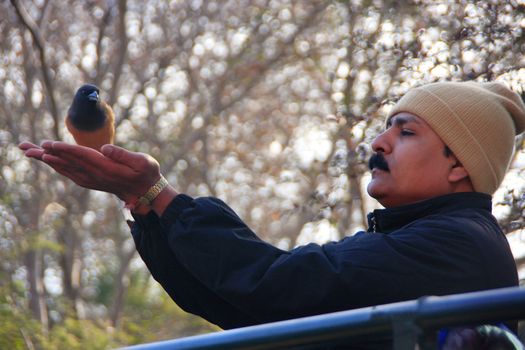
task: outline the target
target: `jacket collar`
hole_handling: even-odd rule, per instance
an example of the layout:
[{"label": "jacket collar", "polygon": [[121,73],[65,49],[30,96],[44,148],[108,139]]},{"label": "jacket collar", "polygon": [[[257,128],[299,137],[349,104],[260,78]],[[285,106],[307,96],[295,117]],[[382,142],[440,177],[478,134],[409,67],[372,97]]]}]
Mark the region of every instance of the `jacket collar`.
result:
[{"label": "jacket collar", "polygon": [[402,227],[418,219],[429,215],[454,211],[460,209],[471,208],[488,210],[490,213],[492,206],[491,196],[487,194],[476,192],[464,192],[462,193],[454,193],[436,197],[418,202],[399,207],[375,210],[367,216],[369,225],[368,232],[374,232],[389,233]]}]

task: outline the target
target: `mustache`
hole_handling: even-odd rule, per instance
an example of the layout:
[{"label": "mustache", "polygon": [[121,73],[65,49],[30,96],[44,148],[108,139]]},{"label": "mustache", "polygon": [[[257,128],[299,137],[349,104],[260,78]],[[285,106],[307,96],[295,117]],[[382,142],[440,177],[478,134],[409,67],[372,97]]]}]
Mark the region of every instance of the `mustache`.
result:
[{"label": "mustache", "polygon": [[368,165],[370,170],[376,168],[380,170],[389,171],[389,167],[382,153],[375,153],[370,157]]}]

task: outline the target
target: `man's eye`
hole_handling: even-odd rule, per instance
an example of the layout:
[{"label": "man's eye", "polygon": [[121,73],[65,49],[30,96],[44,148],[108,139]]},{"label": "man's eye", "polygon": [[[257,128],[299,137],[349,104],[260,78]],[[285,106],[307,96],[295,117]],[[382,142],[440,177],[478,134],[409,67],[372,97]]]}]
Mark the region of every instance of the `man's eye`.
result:
[{"label": "man's eye", "polygon": [[414,135],[414,132],[410,131],[411,130],[402,129],[401,131],[401,135],[404,136],[410,136]]}]

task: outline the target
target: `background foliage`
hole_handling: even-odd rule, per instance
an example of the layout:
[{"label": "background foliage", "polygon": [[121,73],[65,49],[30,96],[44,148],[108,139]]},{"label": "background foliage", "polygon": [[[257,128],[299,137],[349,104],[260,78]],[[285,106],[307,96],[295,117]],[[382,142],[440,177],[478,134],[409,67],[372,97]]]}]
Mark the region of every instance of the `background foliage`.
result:
[{"label": "background foliage", "polygon": [[[15,145],[24,140],[54,139],[72,141],[62,122],[75,90],[86,81],[99,85],[117,116],[117,143],[129,149],[149,153],[160,161],[163,173],[178,190],[194,196],[211,195],[221,197],[235,209],[262,238],[286,249],[310,241],[334,240],[365,227],[365,213],[374,206],[362,191],[369,175],[365,165],[369,151],[368,143],[379,131],[388,108],[410,87],[439,80],[498,80],[521,93],[525,77],[524,1],[425,1],[231,0],[227,1],[101,0],[75,1],[15,0],[0,2],[0,349],[102,349],[177,337],[216,330],[214,326],[179,310],[153,280],[136,254],[125,222],[121,202],[102,193],[85,191],[33,161],[25,160]],[[495,211],[512,242],[520,243],[525,198],[521,181],[525,156],[519,151],[505,185],[496,196]],[[516,247],[517,264],[525,263]],[[520,151],[523,147],[522,137],[516,141]]]}]

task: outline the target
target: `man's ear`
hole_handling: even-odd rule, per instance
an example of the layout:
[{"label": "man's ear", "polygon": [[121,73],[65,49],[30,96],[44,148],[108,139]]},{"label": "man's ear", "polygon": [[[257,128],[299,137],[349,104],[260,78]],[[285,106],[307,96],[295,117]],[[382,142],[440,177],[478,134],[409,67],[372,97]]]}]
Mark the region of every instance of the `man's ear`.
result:
[{"label": "man's ear", "polygon": [[451,154],[450,156],[454,161],[454,162],[449,172],[448,179],[451,182],[458,182],[464,179],[469,177],[469,175],[466,169],[462,164],[455,156],[455,155]]}]

